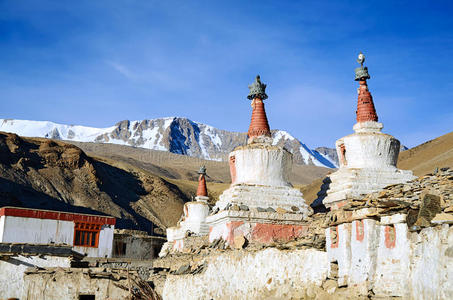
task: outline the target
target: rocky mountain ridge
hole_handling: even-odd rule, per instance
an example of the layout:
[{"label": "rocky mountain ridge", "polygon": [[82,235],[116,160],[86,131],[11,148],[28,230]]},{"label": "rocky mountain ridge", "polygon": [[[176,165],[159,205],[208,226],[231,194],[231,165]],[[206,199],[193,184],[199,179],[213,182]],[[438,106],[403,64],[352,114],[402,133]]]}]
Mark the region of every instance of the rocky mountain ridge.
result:
[{"label": "rocky mountain ridge", "polygon": [[[246,143],[247,135],[244,133],[221,130],[205,124],[194,122],[186,118],[171,117],[148,120],[132,121],[126,120],[119,122],[113,126],[105,128],[97,128],[73,125],[66,125],[43,121],[34,121],[7,119],[0,119],[0,131],[9,132],[28,137],[38,137],[81,142],[110,143],[170,152],[210,160],[225,161],[228,155],[236,146]],[[272,130],[274,144],[285,146],[294,156],[294,161],[299,164],[335,168],[339,165],[332,156],[311,149],[287,132],[280,130]]]},{"label": "rocky mountain ridge", "polygon": [[[176,224],[182,210],[183,202],[189,200],[176,186],[157,176],[125,164],[94,158],[87,155],[79,148],[73,145],[58,141],[43,139],[22,138],[14,134],[0,132],[0,206],[12,206],[96,214],[107,214],[117,218],[117,227],[143,230],[156,233],[163,233],[165,228]],[[155,231],[159,227],[161,231]]]}]

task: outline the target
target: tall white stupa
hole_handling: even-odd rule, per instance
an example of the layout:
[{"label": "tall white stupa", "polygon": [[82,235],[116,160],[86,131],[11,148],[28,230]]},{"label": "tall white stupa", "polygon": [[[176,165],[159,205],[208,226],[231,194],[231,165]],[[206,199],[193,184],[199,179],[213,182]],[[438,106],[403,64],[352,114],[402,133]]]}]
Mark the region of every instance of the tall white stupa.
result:
[{"label": "tall white stupa", "polygon": [[311,206],[316,207],[323,204],[328,208],[334,209],[346,204],[348,200],[361,197],[366,194],[380,190],[388,185],[407,182],[415,178],[411,171],[401,170],[396,167],[398,157],[400,149],[400,142],[392,136],[381,132],[383,124],[379,123],[372,96],[368,89],[367,82],[370,78],[367,67],[362,66],[366,57],[360,52],[358,60],[361,66],[355,69],[355,80],[359,82],[357,112],[357,122],[353,127],[355,133],[336,140],[336,148],[340,164],[340,169],[325,179],[321,190],[318,194],[318,198]]},{"label": "tall white stupa", "polygon": [[292,154],[282,147],[273,145],[269,126],[263,102],[267,97],[265,91],[266,85],[261,82],[258,75],[255,82],[249,86],[250,92],[247,98],[252,101],[252,116],[248,134],[248,144],[236,148],[229,155],[230,170],[232,182],[231,186],[221,194],[213,210],[216,213],[206,218],[210,228],[209,240],[222,238],[230,245],[235,243],[235,237],[243,237],[250,241],[256,241],[266,243],[278,240],[288,240],[301,235],[306,228],[303,221],[312,213],[312,209],[306,204],[300,191],[292,187],[288,180],[292,165]]}]

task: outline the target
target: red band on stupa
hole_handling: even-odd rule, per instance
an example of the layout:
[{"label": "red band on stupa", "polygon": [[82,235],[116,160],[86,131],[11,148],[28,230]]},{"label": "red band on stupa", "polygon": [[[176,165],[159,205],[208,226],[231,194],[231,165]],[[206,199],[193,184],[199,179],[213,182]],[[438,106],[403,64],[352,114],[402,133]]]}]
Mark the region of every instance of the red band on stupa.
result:
[{"label": "red band on stupa", "polygon": [[356,114],[357,116],[357,122],[378,121],[378,118],[371,94],[368,89],[367,84],[368,83],[364,80],[359,81],[360,87],[359,85],[358,102]]},{"label": "red band on stupa", "polygon": [[253,107],[251,121],[248,132],[248,138],[254,137],[261,136],[271,136],[270,128],[268,122],[264,106],[263,100],[259,98],[255,98],[252,102],[252,109]]},{"label": "red band on stupa", "polygon": [[202,196],[207,197],[207,191],[205,175],[200,173],[199,180],[197,191],[197,196]]}]

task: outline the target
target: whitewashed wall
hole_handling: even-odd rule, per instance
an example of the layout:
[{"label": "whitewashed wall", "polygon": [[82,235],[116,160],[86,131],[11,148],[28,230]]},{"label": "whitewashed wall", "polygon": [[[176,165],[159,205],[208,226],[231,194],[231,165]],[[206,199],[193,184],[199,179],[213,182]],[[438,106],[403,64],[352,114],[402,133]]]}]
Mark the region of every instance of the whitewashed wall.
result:
[{"label": "whitewashed wall", "polygon": [[0,218],[4,221],[3,232],[0,242],[9,243],[23,243],[46,244],[52,243],[72,245],[74,237],[74,222],[70,221],[64,221],[48,219],[29,218],[10,216],[3,216]]},{"label": "whitewashed wall", "polygon": [[[1,238],[0,242],[9,243],[51,244],[49,243],[73,245],[74,239],[74,221],[64,221],[49,219],[28,218],[11,216],[1,216],[0,221]],[[74,246],[73,249],[78,252],[85,254],[90,257],[112,257],[114,225],[103,225],[99,235],[99,242],[97,248],[91,247],[84,247]]]},{"label": "whitewashed wall", "polygon": [[253,252],[242,251],[226,253],[215,257],[208,265],[207,269],[204,273],[196,275],[168,276],[164,288],[163,299],[288,299],[297,291],[303,291],[308,285],[320,286],[327,275],[328,263],[326,252],[311,249],[307,250],[281,251],[274,248],[269,248],[263,251]]},{"label": "whitewashed wall", "polygon": [[[339,284],[355,288],[360,295],[366,296],[369,289],[372,289],[376,297],[403,297],[403,299],[453,299],[453,227],[446,225],[426,228],[419,232],[408,232],[407,223],[379,224],[373,220],[362,220],[336,226],[334,230],[327,228],[326,233],[326,245],[329,261],[338,263]],[[338,238],[334,238],[335,232]],[[334,243],[338,240],[338,244]]]},{"label": "whitewashed wall", "polygon": [[249,148],[245,147],[234,151],[230,153],[230,157],[235,156],[236,179],[233,184],[254,184],[274,186],[290,186],[289,181],[289,175],[291,171],[292,163],[292,154],[285,149],[274,146],[269,146],[262,148]]},{"label": "whitewashed wall", "polygon": [[25,257],[20,255],[11,258],[5,261],[0,259],[0,299],[17,298],[22,299],[26,296],[23,295],[24,287],[24,280],[23,278],[25,270],[30,267],[70,267],[70,259],[66,257],[47,256],[41,257],[35,256]]}]

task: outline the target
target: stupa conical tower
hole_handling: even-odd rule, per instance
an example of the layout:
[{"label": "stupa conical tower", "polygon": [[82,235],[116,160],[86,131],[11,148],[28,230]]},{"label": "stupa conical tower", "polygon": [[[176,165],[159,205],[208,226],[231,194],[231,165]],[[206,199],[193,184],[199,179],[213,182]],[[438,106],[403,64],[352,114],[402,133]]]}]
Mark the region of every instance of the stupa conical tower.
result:
[{"label": "stupa conical tower", "polygon": [[277,240],[286,240],[297,237],[304,232],[302,224],[306,217],[312,213],[311,209],[305,202],[300,191],[292,187],[288,180],[292,165],[292,154],[282,147],[273,145],[269,126],[263,101],[268,98],[265,92],[266,87],[257,75],[254,83],[249,86],[250,92],[247,98],[252,101],[252,115],[248,133],[248,139],[247,144],[236,148],[229,155],[230,168],[232,183],[229,189],[224,191],[213,209],[214,215],[208,216],[207,221],[210,227],[210,240],[222,238],[232,245],[236,236],[242,236],[247,239],[265,243]]},{"label": "stupa conical tower", "polygon": [[350,199],[359,198],[366,194],[377,191],[388,185],[407,182],[415,178],[411,171],[401,170],[396,168],[397,161],[400,149],[400,142],[392,136],[381,132],[383,124],[378,122],[378,118],[371,93],[368,88],[367,81],[370,77],[367,67],[362,66],[366,57],[360,52],[358,61],[362,65],[355,69],[355,80],[359,82],[356,118],[357,122],[353,127],[355,133],[342,138],[336,141],[336,148],[340,164],[340,169],[325,179],[321,190],[318,194],[318,199],[312,204],[313,208],[322,204],[333,209],[343,205]]}]

